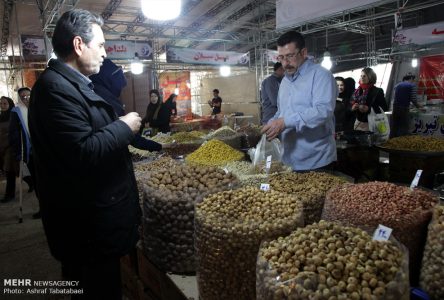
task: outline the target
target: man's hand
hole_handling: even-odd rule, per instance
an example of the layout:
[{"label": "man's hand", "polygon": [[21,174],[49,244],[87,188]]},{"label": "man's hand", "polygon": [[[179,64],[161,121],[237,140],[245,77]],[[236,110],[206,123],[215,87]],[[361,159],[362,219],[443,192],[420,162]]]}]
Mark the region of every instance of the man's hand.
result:
[{"label": "man's hand", "polygon": [[267,140],[269,140],[269,141],[278,136],[285,128],[284,118],[280,118],[270,122],[262,128],[261,133],[266,134]]},{"label": "man's hand", "polygon": [[119,119],[129,126],[133,133],[137,133],[139,131],[141,124],[141,120],[142,120],[137,112],[131,112],[119,118]]}]

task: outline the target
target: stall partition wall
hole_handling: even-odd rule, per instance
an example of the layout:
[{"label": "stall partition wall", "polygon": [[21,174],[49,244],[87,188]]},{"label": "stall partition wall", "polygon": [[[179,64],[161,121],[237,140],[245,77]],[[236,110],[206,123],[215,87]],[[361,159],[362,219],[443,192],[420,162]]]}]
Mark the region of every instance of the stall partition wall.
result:
[{"label": "stall partition wall", "polygon": [[127,81],[127,86],[123,89],[120,97],[125,107],[125,112],[130,112],[134,111],[138,113],[141,117],[145,117],[146,109],[149,103],[149,90],[151,89],[152,83],[151,69],[145,68],[143,73],[139,75],[134,75],[130,72],[125,72],[125,77]]},{"label": "stall partition wall", "polygon": [[211,114],[211,109],[207,102],[213,98],[213,89],[218,89],[220,92],[219,96],[223,99],[222,106],[222,113],[227,115],[237,112],[241,112],[245,115],[249,115],[253,116],[252,122],[259,124],[259,104],[257,101],[256,76],[253,72],[244,74],[227,77],[204,78],[201,80],[200,95],[200,104],[203,116]]}]

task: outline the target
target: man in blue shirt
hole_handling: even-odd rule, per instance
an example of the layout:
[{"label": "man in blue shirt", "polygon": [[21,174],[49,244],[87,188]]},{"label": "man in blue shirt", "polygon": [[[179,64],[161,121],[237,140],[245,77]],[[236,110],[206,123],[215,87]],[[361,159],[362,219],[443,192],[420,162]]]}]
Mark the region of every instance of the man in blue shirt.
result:
[{"label": "man in blue shirt", "polygon": [[266,134],[269,141],[281,134],[281,139],[283,146],[283,153],[282,162],[289,165],[296,171],[300,171],[320,169],[328,169],[336,159],[336,146],[334,138],[334,113],[335,103],[338,93],[336,83],[331,72],[316,64],[307,58],[307,50],[304,38],[299,32],[291,31],[282,35],[277,41],[278,49],[278,59],[282,64],[286,73],[281,83],[278,95],[278,110],[274,117],[263,127],[262,132]]},{"label": "man in blue shirt", "polygon": [[415,83],[414,85],[415,76],[411,74],[407,74],[407,75],[403,77],[403,81],[397,84],[395,88],[393,108],[393,116],[392,131],[391,138],[395,137],[407,135],[409,134],[409,119],[410,101],[418,108],[422,108],[417,101],[417,89]]},{"label": "man in blue shirt", "polygon": [[285,71],[280,62],[276,62],[274,65],[274,73],[265,79],[263,81],[261,85],[261,124],[267,124],[270,119],[274,116],[277,111],[277,97],[280,83],[282,80]]}]

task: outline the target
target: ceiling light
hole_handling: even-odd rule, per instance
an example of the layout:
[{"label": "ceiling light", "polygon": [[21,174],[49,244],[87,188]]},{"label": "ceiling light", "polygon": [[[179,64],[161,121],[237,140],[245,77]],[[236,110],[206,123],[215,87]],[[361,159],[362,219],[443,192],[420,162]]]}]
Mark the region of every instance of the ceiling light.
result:
[{"label": "ceiling light", "polygon": [[142,11],[145,16],[150,19],[162,21],[169,20],[177,18],[180,14],[181,10],[181,0],[141,0],[141,5]]},{"label": "ceiling light", "polygon": [[220,68],[220,75],[224,77],[226,77],[230,76],[231,72],[231,70],[230,66],[224,65],[223,64]]},{"label": "ceiling light", "polygon": [[321,66],[322,66],[328,70],[330,70],[332,66],[331,55],[328,51],[325,51],[324,54],[323,61],[322,59]]},{"label": "ceiling light", "polygon": [[135,53],[135,56],[132,62],[131,63],[131,70],[132,74],[137,75],[139,75],[143,73],[143,65],[138,56],[138,53]]},{"label": "ceiling light", "polygon": [[411,64],[413,68],[416,68],[418,64],[418,60],[415,53],[414,55],[413,53],[413,55],[412,59]]}]

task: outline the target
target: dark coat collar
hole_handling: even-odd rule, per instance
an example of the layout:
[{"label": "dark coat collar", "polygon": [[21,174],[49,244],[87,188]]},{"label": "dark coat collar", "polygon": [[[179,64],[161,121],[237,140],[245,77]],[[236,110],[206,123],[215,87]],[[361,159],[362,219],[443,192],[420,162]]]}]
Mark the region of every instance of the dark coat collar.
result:
[{"label": "dark coat collar", "polygon": [[109,104],[92,90],[91,87],[86,84],[85,80],[82,80],[78,74],[70,67],[63,62],[57,59],[51,59],[48,64],[48,67],[58,73],[74,85],[84,96],[90,100],[95,101],[101,101],[109,105]]}]

